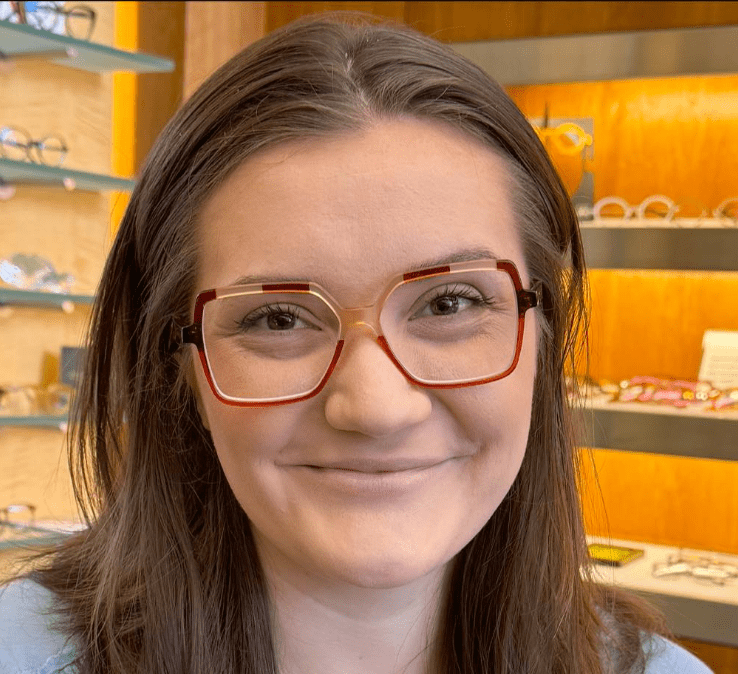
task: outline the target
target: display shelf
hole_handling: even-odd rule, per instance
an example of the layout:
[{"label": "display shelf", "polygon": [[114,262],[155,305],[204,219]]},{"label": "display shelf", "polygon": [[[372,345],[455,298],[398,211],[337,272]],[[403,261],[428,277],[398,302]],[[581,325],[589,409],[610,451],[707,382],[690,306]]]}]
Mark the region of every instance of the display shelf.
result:
[{"label": "display shelf", "polygon": [[653,219],[628,219],[604,218],[580,222],[580,226],[587,264],[588,268],[603,269],[650,269],[724,271],[738,271],[738,224],[735,220],[726,218],[678,219],[667,222],[660,222]]},{"label": "display shelf", "polygon": [[30,306],[46,308],[63,308],[67,303],[88,305],[94,303],[95,297],[91,295],[69,294],[25,290],[0,287],[0,306]]},{"label": "display shelf", "polygon": [[20,537],[4,540],[0,537],[0,551],[7,550],[12,550],[32,545],[44,545],[55,544],[62,541],[68,534],[53,532],[49,532],[45,534],[34,534],[30,536]]},{"label": "display shelf", "polygon": [[7,58],[47,60],[62,65],[95,73],[117,71],[143,73],[170,72],[174,70],[175,65],[172,60],[143,53],[135,53],[113,48],[108,46],[36,29],[28,25],[12,23],[8,21],[0,21],[0,51]]},{"label": "display shelf", "polygon": [[65,432],[68,424],[68,416],[34,415],[28,416],[0,416],[0,427],[22,427],[45,428],[55,428]]},{"label": "display shelf", "polygon": [[637,78],[730,74],[738,72],[738,25],[673,29],[649,30],[452,43],[453,48],[477,64],[502,85],[526,85],[613,80]]},{"label": "display shelf", "polygon": [[[738,580],[728,580],[724,586],[689,576],[677,576],[656,578],[652,575],[653,563],[665,562],[669,556],[680,553],[679,548],[623,540],[589,536],[588,541],[644,549],[644,556],[621,567],[613,567],[597,564],[595,568],[596,579],[600,582],[617,586],[639,594],[664,612],[668,627],[676,636],[721,644],[734,647],[738,647]],[[681,549],[683,553],[714,557],[729,563],[738,564],[738,556],[706,551]]]},{"label": "display shelf", "polygon": [[580,413],[584,428],[582,442],[584,446],[657,454],[738,461],[738,411],[702,412],[646,404],[614,401],[602,403],[596,402],[587,403]]},{"label": "display shelf", "polygon": [[70,191],[74,190],[91,191],[95,192],[108,190],[119,191],[131,191],[135,185],[134,180],[58,167],[53,167],[35,163],[4,158],[0,158],[0,178],[7,183],[18,186],[29,185],[64,188]]},{"label": "display shelf", "polygon": [[71,534],[84,528],[82,524],[76,522],[51,520],[38,522],[34,525],[22,527],[12,536],[0,536],[0,551],[18,549],[22,547],[56,544],[62,541]]}]

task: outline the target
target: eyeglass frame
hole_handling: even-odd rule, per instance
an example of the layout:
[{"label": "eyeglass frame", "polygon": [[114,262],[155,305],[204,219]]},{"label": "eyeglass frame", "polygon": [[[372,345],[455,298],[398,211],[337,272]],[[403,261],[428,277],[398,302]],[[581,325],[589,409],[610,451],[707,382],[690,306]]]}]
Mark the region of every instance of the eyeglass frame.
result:
[{"label": "eyeglass frame", "polygon": [[[61,136],[50,134],[40,139],[33,139],[30,133],[19,127],[11,126],[4,126],[0,128],[0,134],[8,131],[18,133],[25,137],[28,142],[21,145],[15,143],[15,147],[25,149],[26,158],[29,162],[40,165],[54,167],[60,167],[68,155],[69,149],[67,143]],[[54,139],[60,141],[61,145],[60,152],[60,160],[56,163],[48,163],[42,160],[42,149],[45,142],[50,139]],[[0,139],[0,153],[3,157],[8,158],[5,151],[6,143]],[[38,160],[34,160],[31,153],[35,148]]]},{"label": "eyeglass frame", "polygon": [[[29,503],[16,503],[0,508],[0,528],[7,526],[10,530],[21,530],[33,526],[35,522],[35,518],[36,506]],[[29,512],[28,522],[20,524],[10,521],[10,514],[25,511]]]},{"label": "eyeglass frame", "polygon": [[[593,137],[578,125],[572,122],[563,122],[555,127],[545,127],[533,126],[534,130],[537,134],[544,145],[545,146],[547,140],[551,139],[554,145],[560,154],[574,156],[581,153],[586,148],[593,146]],[[576,136],[576,142],[571,146],[564,145],[561,141],[562,136],[572,139],[572,135]]]},{"label": "eyeglass frame", "polygon": [[[225,404],[242,407],[269,407],[305,401],[319,394],[325,386],[337,364],[345,343],[345,335],[349,328],[362,325],[372,329],[379,345],[392,362],[411,383],[430,389],[445,389],[460,388],[484,384],[499,380],[511,374],[518,364],[523,341],[526,311],[542,304],[541,283],[536,281],[529,289],[524,289],[517,267],[513,261],[506,259],[481,259],[476,261],[452,263],[399,274],[391,278],[384,290],[373,304],[364,307],[344,308],[319,284],[311,282],[256,283],[215,288],[203,290],[196,296],[192,323],[180,329],[180,345],[191,344],[196,346],[205,377],[215,397]],[[449,275],[456,271],[505,271],[510,277],[514,286],[517,303],[517,337],[515,351],[511,365],[500,374],[471,381],[432,383],[415,378],[397,359],[384,336],[379,321],[381,312],[388,297],[399,286],[418,279]],[[202,323],[205,304],[216,299],[236,295],[247,294],[250,289],[264,294],[290,292],[316,295],[328,305],[339,320],[340,329],[333,357],[320,382],[310,391],[278,400],[238,400],[225,396],[219,391],[212,374],[205,351]]]},{"label": "eyeglass frame", "polygon": [[[655,219],[667,222],[672,220],[681,208],[673,200],[664,195],[659,194],[655,194],[644,198],[638,205],[632,205],[620,197],[616,196],[607,196],[600,199],[593,204],[593,214],[595,219],[606,219],[609,217],[617,219],[629,219],[634,218],[645,219],[648,208],[653,204],[660,203],[667,207],[667,212],[663,215],[658,215]],[[603,207],[612,205],[623,209],[623,216],[602,216],[601,213]]]},{"label": "eyeglass frame", "polygon": [[[56,2],[52,0],[48,0],[48,4],[42,8],[54,11],[58,15],[63,16],[65,35],[74,39],[78,39],[84,41],[90,41],[96,24],[97,13],[92,7],[83,4],[73,5],[68,8],[62,6],[60,2]],[[89,18],[89,30],[86,37],[77,37],[71,34],[68,27],[68,17],[76,10],[83,10]],[[20,23],[31,26],[35,29],[47,32],[54,32],[48,29],[37,28],[28,22],[27,17],[26,2],[21,0],[12,0],[10,3],[12,12],[9,16],[17,15]],[[29,13],[33,14],[35,10]]]}]

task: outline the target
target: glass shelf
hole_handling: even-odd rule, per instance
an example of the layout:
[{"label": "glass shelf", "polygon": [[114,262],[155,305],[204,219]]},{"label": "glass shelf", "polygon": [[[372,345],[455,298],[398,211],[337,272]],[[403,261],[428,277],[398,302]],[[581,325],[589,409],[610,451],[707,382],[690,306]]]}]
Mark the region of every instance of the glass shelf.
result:
[{"label": "glass shelf", "polygon": [[85,529],[83,525],[72,522],[62,522],[56,520],[52,521],[37,522],[33,525],[25,525],[12,535],[0,539],[0,550],[11,550],[29,546],[50,545],[60,543],[75,532]]},{"label": "glass shelf", "polygon": [[0,178],[9,184],[19,186],[30,185],[60,187],[70,190],[79,190],[96,192],[105,190],[122,191],[131,191],[135,184],[134,180],[86,172],[59,167],[52,167],[30,162],[0,158]]},{"label": "glass shelf", "polygon": [[39,291],[33,291],[0,287],[0,306],[29,306],[51,308],[62,308],[66,303],[91,305],[94,301],[95,297],[91,295],[86,295],[55,293]]},{"label": "glass shelf", "polygon": [[592,402],[581,411],[584,432],[582,444],[586,446],[644,453],[734,461],[738,461],[738,411],[708,412],[686,410],[640,403],[619,402],[597,403]]},{"label": "glass shelf", "polygon": [[454,49],[474,62],[504,86],[530,85],[556,83],[600,81],[662,77],[733,74],[738,72],[738,51],[736,45],[738,26],[722,26],[630,31],[451,43]]},{"label": "glass shelf", "polygon": [[170,72],[174,70],[175,65],[172,60],[147,54],[124,51],[104,45],[39,30],[24,24],[17,24],[6,21],[0,21],[0,51],[10,58],[25,59],[33,58],[47,60],[62,65],[91,72],[123,71],[141,73]]},{"label": "glass shelf", "polygon": [[59,532],[49,532],[45,534],[39,533],[27,536],[15,538],[7,540],[0,540],[0,551],[7,550],[13,550],[30,546],[38,546],[53,545],[61,542],[70,535]]},{"label": "glass shelf", "polygon": [[13,427],[53,428],[63,431],[66,431],[68,423],[68,416],[34,415],[28,416],[0,416],[0,426]]},{"label": "glass shelf", "polygon": [[738,271],[738,227],[735,220],[711,218],[701,220],[675,219],[666,223],[656,222],[652,219],[640,220],[620,220],[612,218],[580,222],[587,267],[594,269],[643,269],[721,271],[731,272]]}]

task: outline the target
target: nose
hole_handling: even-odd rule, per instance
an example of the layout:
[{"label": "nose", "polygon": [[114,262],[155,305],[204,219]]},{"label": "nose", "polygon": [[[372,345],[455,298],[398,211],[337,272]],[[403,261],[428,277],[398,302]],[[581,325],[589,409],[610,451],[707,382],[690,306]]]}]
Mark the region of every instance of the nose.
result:
[{"label": "nose", "polygon": [[390,359],[378,342],[374,334],[368,330],[355,330],[345,343],[339,360],[326,387],[325,415],[328,423],[336,429],[358,432],[374,438],[388,436],[405,428],[419,423],[429,417],[431,410],[431,399],[428,391],[412,384]]}]

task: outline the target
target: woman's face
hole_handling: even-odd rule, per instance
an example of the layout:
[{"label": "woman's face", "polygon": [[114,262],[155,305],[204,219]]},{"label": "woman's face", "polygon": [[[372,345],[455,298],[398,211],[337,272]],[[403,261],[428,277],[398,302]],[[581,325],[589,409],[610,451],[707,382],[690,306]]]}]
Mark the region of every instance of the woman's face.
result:
[{"label": "woman's face", "polygon": [[[350,330],[337,365],[321,394],[298,403],[262,408],[228,406],[214,397],[199,364],[195,362],[196,382],[203,417],[231,488],[250,519],[260,555],[274,567],[320,581],[379,588],[397,587],[439,570],[465,546],[493,514],[513,482],[523,460],[529,429],[536,357],[535,313],[529,310],[519,363],[512,374],[493,383],[457,389],[424,389],[410,383],[380,347],[372,331],[359,327]],[[531,286],[509,200],[507,173],[502,161],[478,142],[438,123],[406,119],[376,122],[369,130],[272,148],[246,161],[213,194],[201,212],[199,290],[236,284],[240,278],[310,280],[322,285],[343,307],[363,307],[374,302],[391,277],[447,257],[478,251],[515,262],[525,287]]]}]

